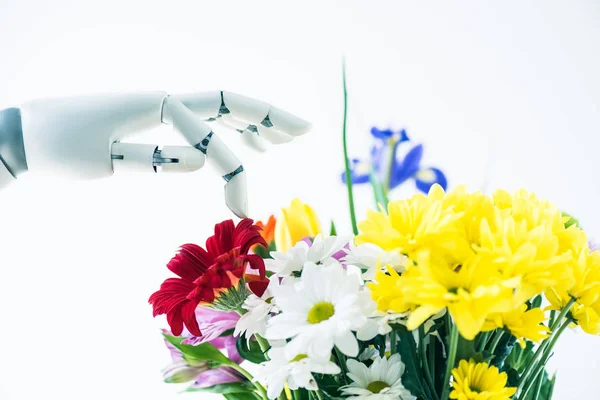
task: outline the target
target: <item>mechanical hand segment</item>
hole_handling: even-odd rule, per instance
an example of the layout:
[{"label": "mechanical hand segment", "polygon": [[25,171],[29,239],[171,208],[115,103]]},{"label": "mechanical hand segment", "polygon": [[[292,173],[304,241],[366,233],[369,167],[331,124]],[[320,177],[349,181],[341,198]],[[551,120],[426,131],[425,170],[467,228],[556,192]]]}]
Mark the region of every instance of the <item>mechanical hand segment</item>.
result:
[{"label": "mechanical hand segment", "polygon": [[[286,143],[310,130],[310,123],[269,104],[229,92],[215,91],[195,94],[171,95],[161,92],[34,100],[16,108],[0,111],[0,189],[26,171],[82,178],[97,178],[112,175],[114,171],[131,169],[155,172],[186,172],[203,168],[206,159],[215,165],[225,181],[225,201],[233,213],[240,217],[248,216],[245,167],[213,130],[210,123],[215,122],[237,130],[247,145],[261,151],[265,149],[265,141],[275,144]],[[163,124],[172,124],[191,146],[160,146],[125,142],[133,134],[157,127]]]}]

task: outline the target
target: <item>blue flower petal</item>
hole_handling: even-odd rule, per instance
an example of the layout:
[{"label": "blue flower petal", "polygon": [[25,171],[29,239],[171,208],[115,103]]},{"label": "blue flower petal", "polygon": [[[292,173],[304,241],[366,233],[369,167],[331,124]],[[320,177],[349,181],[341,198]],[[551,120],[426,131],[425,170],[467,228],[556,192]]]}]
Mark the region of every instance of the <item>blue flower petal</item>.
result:
[{"label": "blue flower petal", "polygon": [[391,129],[381,130],[375,127],[371,127],[371,133],[375,138],[382,139],[387,139],[391,138],[394,134],[394,133]]},{"label": "blue flower petal", "polygon": [[437,183],[445,190],[447,189],[447,180],[444,173],[440,170],[436,168],[426,168],[418,171],[415,175],[415,181],[417,189],[427,194],[432,186]]},{"label": "blue flower petal", "polygon": [[[368,163],[355,158],[355,159],[350,160],[350,177],[353,184],[359,184],[368,183],[370,180],[369,174],[371,167]],[[346,175],[344,171],[341,175],[341,179],[344,184],[346,184]]]},{"label": "blue flower petal", "polygon": [[[395,156],[390,179],[390,190],[398,186],[410,178],[419,171],[421,161],[423,153],[423,148],[422,143],[413,147],[406,155],[403,160],[399,161]],[[395,153],[400,142],[395,144]]]},{"label": "blue flower petal", "polygon": [[400,136],[399,142],[405,142],[410,141],[410,138],[409,138],[405,129],[403,129],[399,132]]},{"label": "blue flower petal", "polygon": [[371,148],[370,156],[371,164],[373,168],[374,172],[379,172],[382,170],[386,153],[388,148],[387,141],[379,140],[375,140],[373,145]]}]

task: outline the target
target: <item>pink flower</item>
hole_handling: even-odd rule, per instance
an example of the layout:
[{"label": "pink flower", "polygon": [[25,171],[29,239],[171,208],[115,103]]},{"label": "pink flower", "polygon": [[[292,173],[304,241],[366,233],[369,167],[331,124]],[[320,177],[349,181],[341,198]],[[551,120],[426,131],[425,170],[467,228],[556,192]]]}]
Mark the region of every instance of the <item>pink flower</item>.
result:
[{"label": "pink flower", "polygon": [[[181,352],[167,341],[165,340],[166,346],[171,351],[172,361],[162,372],[166,383],[179,383],[193,381],[189,389],[198,389],[225,383],[242,382],[245,378],[232,368],[226,367],[221,367],[210,369],[208,361],[192,365],[188,364],[184,359]],[[202,336],[188,336],[189,332],[185,331],[181,334],[186,337],[182,343],[193,345],[199,345],[203,343],[209,343],[220,350],[224,350],[229,359],[239,364],[243,361],[236,348],[236,339],[232,336],[220,336],[226,331],[234,328],[240,317],[237,313],[232,312],[228,313],[220,312],[204,308],[196,308],[196,316],[202,332]],[[173,335],[169,330],[163,330],[164,334]]]}]

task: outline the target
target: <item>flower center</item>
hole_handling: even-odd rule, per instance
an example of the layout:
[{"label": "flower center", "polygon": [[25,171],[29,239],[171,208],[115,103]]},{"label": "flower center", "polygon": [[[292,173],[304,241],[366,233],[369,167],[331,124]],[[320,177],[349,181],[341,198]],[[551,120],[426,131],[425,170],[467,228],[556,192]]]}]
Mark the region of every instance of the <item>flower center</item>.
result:
[{"label": "flower center", "polygon": [[308,358],[307,354],[298,354],[296,357],[291,360],[290,359],[290,363],[294,362],[298,362],[306,358]]},{"label": "flower center", "polygon": [[383,389],[388,388],[391,386],[387,383],[382,381],[376,381],[369,383],[369,384],[366,389],[375,394],[376,394],[380,393]]},{"label": "flower center", "polygon": [[309,311],[307,321],[312,324],[316,324],[327,320],[333,316],[335,311],[333,304],[326,302],[319,302],[315,304]]},{"label": "flower center", "polygon": [[469,387],[469,388],[471,392],[476,393],[480,393],[480,389],[472,386]]}]

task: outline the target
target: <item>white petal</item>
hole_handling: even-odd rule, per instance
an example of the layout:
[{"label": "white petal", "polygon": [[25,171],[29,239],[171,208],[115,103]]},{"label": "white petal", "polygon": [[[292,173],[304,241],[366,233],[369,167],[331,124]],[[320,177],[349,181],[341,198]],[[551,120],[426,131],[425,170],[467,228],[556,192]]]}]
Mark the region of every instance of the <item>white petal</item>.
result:
[{"label": "white petal", "polygon": [[378,333],[378,326],[377,321],[373,320],[369,320],[358,332],[357,330],[357,338],[362,341],[368,341],[374,338]]},{"label": "white petal", "polygon": [[358,342],[354,336],[351,331],[346,331],[345,333],[335,338],[335,344],[338,349],[344,354],[351,357],[357,357],[359,349]]}]

